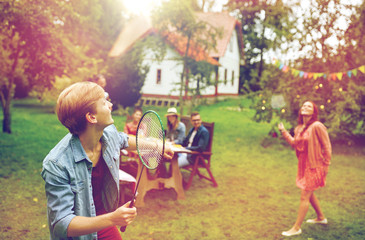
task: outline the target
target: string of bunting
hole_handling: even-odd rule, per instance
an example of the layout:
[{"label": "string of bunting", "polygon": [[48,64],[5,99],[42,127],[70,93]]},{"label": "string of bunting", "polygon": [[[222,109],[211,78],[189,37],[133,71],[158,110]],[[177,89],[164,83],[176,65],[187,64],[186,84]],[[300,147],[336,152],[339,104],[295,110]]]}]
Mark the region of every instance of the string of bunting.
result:
[{"label": "string of bunting", "polygon": [[284,64],[278,60],[274,58],[273,63],[273,64],[278,67],[281,71],[285,73],[289,72],[295,77],[299,76],[300,77],[305,79],[309,79],[313,78],[315,81],[317,78],[321,78],[335,81],[336,80],[342,80],[343,76],[346,75],[350,78],[353,76],[357,76],[358,72],[362,72],[364,75],[365,71],[365,65],[346,71],[343,72],[329,73],[307,72],[292,68]]}]

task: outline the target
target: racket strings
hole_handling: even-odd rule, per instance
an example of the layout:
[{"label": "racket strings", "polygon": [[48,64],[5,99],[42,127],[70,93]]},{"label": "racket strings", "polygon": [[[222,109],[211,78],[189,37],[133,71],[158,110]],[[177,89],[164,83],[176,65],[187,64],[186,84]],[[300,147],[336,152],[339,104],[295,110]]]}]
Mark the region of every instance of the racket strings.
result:
[{"label": "racket strings", "polygon": [[146,166],[151,169],[157,168],[157,167],[162,160],[163,150],[163,131],[160,124],[159,120],[156,116],[151,114],[150,116],[147,116],[142,119],[138,129],[138,149],[142,159]]}]

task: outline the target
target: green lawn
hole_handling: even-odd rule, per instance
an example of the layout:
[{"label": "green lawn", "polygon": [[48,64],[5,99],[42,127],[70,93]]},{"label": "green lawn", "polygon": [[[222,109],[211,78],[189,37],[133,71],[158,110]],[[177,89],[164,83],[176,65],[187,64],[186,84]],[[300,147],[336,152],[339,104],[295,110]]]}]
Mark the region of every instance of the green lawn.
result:
[{"label": "green lawn", "polygon": [[[122,235],[124,239],[153,239],[157,240],[180,239],[283,239],[281,232],[289,229],[295,220],[299,203],[300,190],[295,186],[296,162],[295,152],[277,139],[271,139],[269,147],[262,147],[261,143],[271,129],[271,125],[266,123],[257,123],[252,121],[253,111],[248,108],[248,100],[236,99],[207,106],[201,106],[199,110],[203,120],[215,122],[212,164],[212,169],[219,185],[216,189],[204,180],[194,179],[192,187],[186,193],[186,200],[175,201],[176,195],[173,190],[151,191],[145,197],[146,207],[138,209],[138,216]],[[12,135],[0,133],[0,239],[49,239],[46,212],[46,203],[43,180],[40,175],[43,159],[52,147],[68,132],[58,121],[52,105],[39,104],[36,100],[16,100],[12,109]],[[334,145],[334,153],[326,187],[316,192],[330,224],[324,226],[302,224],[303,234],[292,239],[365,239],[365,149]],[[121,131],[126,118],[115,116],[115,124]],[[167,108],[152,108],[163,116]],[[314,217],[314,212],[311,208],[306,217]],[[237,107],[239,103],[245,107],[239,111]]]}]

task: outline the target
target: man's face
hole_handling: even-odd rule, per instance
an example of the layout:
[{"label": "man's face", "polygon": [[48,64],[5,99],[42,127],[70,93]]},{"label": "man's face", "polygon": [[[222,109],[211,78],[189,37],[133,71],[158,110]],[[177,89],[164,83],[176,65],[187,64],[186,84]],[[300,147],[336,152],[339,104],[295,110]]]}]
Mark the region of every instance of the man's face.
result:
[{"label": "man's face", "polygon": [[97,119],[99,125],[100,125],[104,128],[114,123],[114,121],[111,114],[113,104],[105,99],[106,98],[100,98],[96,103],[96,113],[95,115]]},{"label": "man's face", "polygon": [[192,124],[196,130],[200,127],[202,122],[201,119],[200,115],[199,114],[194,116],[191,118],[191,120]]}]

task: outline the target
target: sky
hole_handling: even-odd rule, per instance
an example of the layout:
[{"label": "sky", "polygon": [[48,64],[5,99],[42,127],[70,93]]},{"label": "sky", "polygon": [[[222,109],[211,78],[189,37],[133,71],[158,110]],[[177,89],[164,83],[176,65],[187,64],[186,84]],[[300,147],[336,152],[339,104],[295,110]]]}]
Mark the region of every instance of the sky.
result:
[{"label": "sky", "polygon": [[[126,7],[130,12],[130,13],[139,15],[142,14],[148,16],[153,8],[161,4],[164,0],[119,0],[123,2]],[[221,11],[224,4],[228,2],[228,0],[216,0],[215,2],[214,11]]]}]

